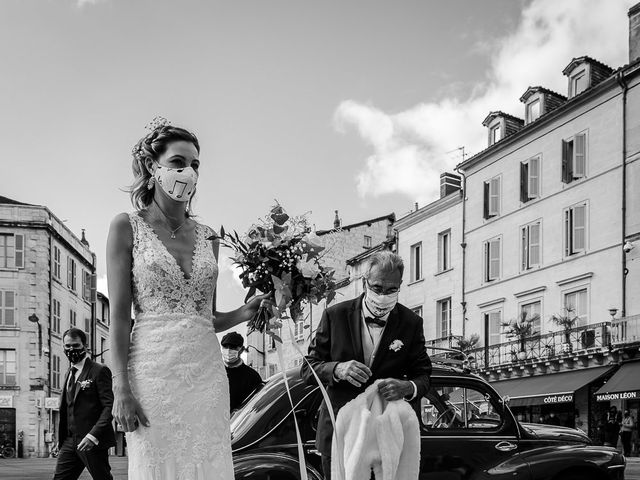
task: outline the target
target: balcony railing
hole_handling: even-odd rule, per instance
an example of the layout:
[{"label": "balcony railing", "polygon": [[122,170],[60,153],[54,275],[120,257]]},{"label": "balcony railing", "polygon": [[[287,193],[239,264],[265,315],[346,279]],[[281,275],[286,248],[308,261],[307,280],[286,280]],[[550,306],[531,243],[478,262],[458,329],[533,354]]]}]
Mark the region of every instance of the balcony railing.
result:
[{"label": "balcony railing", "polygon": [[618,346],[628,344],[640,343],[640,315],[635,315],[633,316],[625,317],[611,321],[611,342],[613,346]]},{"label": "balcony railing", "polygon": [[[532,361],[549,359],[564,354],[588,352],[593,352],[599,349],[608,350],[612,343],[611,331],[611,321],[573,328],[567,332],[563,330],[527,338],[524,343],[524,351],[521,352],[522,346],[520,341],[516,339],[508,342],[481,347],[469,351],[469,360],[474,368],[490,368],[520,361]],[[635,326],[636,339],[638,334],[636,321]],[[631,330],[627,325],[627,336]]]},{"label": "balcony railing", "polygon": [[449,336],[443,337],[435,339],[428,340],[424,343],[426,343],[427,351],[433,348],[457,348],[457,344],[458,344],[457,340],[462,337],[454,335]]}]

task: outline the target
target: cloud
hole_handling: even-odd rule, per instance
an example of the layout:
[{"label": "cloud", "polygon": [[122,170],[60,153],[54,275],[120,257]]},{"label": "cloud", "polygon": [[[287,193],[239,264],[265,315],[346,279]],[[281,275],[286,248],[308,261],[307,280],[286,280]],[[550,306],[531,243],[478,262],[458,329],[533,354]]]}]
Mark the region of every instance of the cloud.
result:
[{"label": "cloud", "polygon": [[99,3],[101,3],[106,0],[77,0],[76,5],[80,8],[84,7],[86,5],[95,5]]},{"label": "cloud", "polygon": [[373,105],[351,100],[342,101],[334,113],[334,124],[337,131],[344,133],[353,128],[373,150],[355,179],[360,197],[400,193],[422,203],[438,198],[440,172],[451,171],[462,158],[450,152],[464,145],[466,153],[475,154],[486,147],[486,132],[481,123],[490,111],[501,110],[522,118],[524,109],[518,99],[529,86],[541,85],[563,93],[567,90],[567,79],[560,73],[573,57],[588,55],[616,68],[628,62],[628,28],[627,11],[634,1],[572,0],[535,0],[523,9],[516,30],[496,41],[479,43],[475,49],[489,54],[489,66],[483,81],[473,86],[465,98],[455,94],[459,87],[448,89],[450,95],[432,103],[422,103],[400,113],[385,113]]}]

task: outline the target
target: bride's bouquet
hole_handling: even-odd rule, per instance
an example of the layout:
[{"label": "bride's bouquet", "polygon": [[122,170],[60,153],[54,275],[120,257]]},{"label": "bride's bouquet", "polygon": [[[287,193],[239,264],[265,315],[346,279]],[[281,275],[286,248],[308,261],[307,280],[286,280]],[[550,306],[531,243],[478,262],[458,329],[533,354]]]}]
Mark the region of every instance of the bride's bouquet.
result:
[{"label": "bride's bouquet", "polygon": [[244,287],[248,289],[246,301],[258,292],[273,294],[274,304],[260,308],[254,318],[248,323],[249,333],[253,331],[266,332],[281,343],[281,339],[274,333],[276,329],[282,326],[280,320],[289,318],[296,321],[302,318],[304,304],[317,304],[324,299],[330,303],[335,296],[336,283],[334,279],[334,270],[323,265],[321,253],[325,248],[312,242],[308,222],[306,216],[290,217],[278,203],[271,210],[268,215],[252,226],[242,238],[237,232],[227,233],[222,226],[219,236],[210,237],[219,240],[221,244],[233,250],[235,254],[231,259],[241,269],[240,278]]}]

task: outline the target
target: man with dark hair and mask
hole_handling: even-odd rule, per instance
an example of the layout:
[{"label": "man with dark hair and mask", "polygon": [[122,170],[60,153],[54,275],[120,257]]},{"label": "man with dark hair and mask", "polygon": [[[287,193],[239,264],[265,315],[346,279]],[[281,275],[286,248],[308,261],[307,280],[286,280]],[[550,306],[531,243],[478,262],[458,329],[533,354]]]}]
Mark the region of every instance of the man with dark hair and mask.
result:
[{"label": "man with dark hair and mask", "polygon": [[[357,298],[333,305],[326,309],[319,324],[301,369],[301,374],[307,383],[315,386],[316,380],[311,368],[326,387],[336,418],[339,410],[377,380],[379,394],[387,401],[402,400],[417,401],[428,392],[432,367],[426,348],[423,330],[423,319],[411,310],[397,301],[404,270],[403,260],[396,254],[386,250],[372,254],[363,274],[362,283],[364,294]],[[320,409],[316,438],[316,446],[321,455],[325,479],[330,480],[333,428],[327,406],[324,401]]]},{"label": "man with dark hair and mask", "polygon": [[229,382],[230,398],[230,411],[232,412],[240,407],[263,383],[259,374],[252,368],[244,363],[240,356],[244,349],[244,339],[239,333],[231,332],[224,336],[221,342],[222,352],[222,356],[226,369]]},{"label": "man with dark hair and mask", "polygon": [[87,353],[86,346],[86,333],[77,328],[72,328],[63,333],[63,342],[64,352],[72,365],[66,376],[60,401],[60,412],[58,436],[59,455],[53,480],[77,480],[86,467],[94,480],[112,480],[111,470],[108,458],[108,449],[116,444],[112,423],[112,411],[113,399],[111,371],[104,365],[92,361]]}]

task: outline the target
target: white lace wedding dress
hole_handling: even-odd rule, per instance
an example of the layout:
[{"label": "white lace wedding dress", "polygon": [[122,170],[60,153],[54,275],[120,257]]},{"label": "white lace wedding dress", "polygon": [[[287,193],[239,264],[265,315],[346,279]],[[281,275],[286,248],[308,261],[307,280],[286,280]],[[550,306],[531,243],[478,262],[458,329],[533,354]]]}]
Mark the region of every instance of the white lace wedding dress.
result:
[{"label": "white lace wedding dress", "polygon": [[133,301],[136,314],[129,355],[129,374],[133,393],[141,404],[150,422],[150,427],[142,426],[126,435],[129,465],[128,480],[234,480],[230,442],[228,382],[213,324],[212,305],[218,270],[210,242],[206,240],[213,232],[209,227],[197,224],[191,276],[187,279],[181,268],[151,227],[136,212],[129,215],[133,233]]}]

